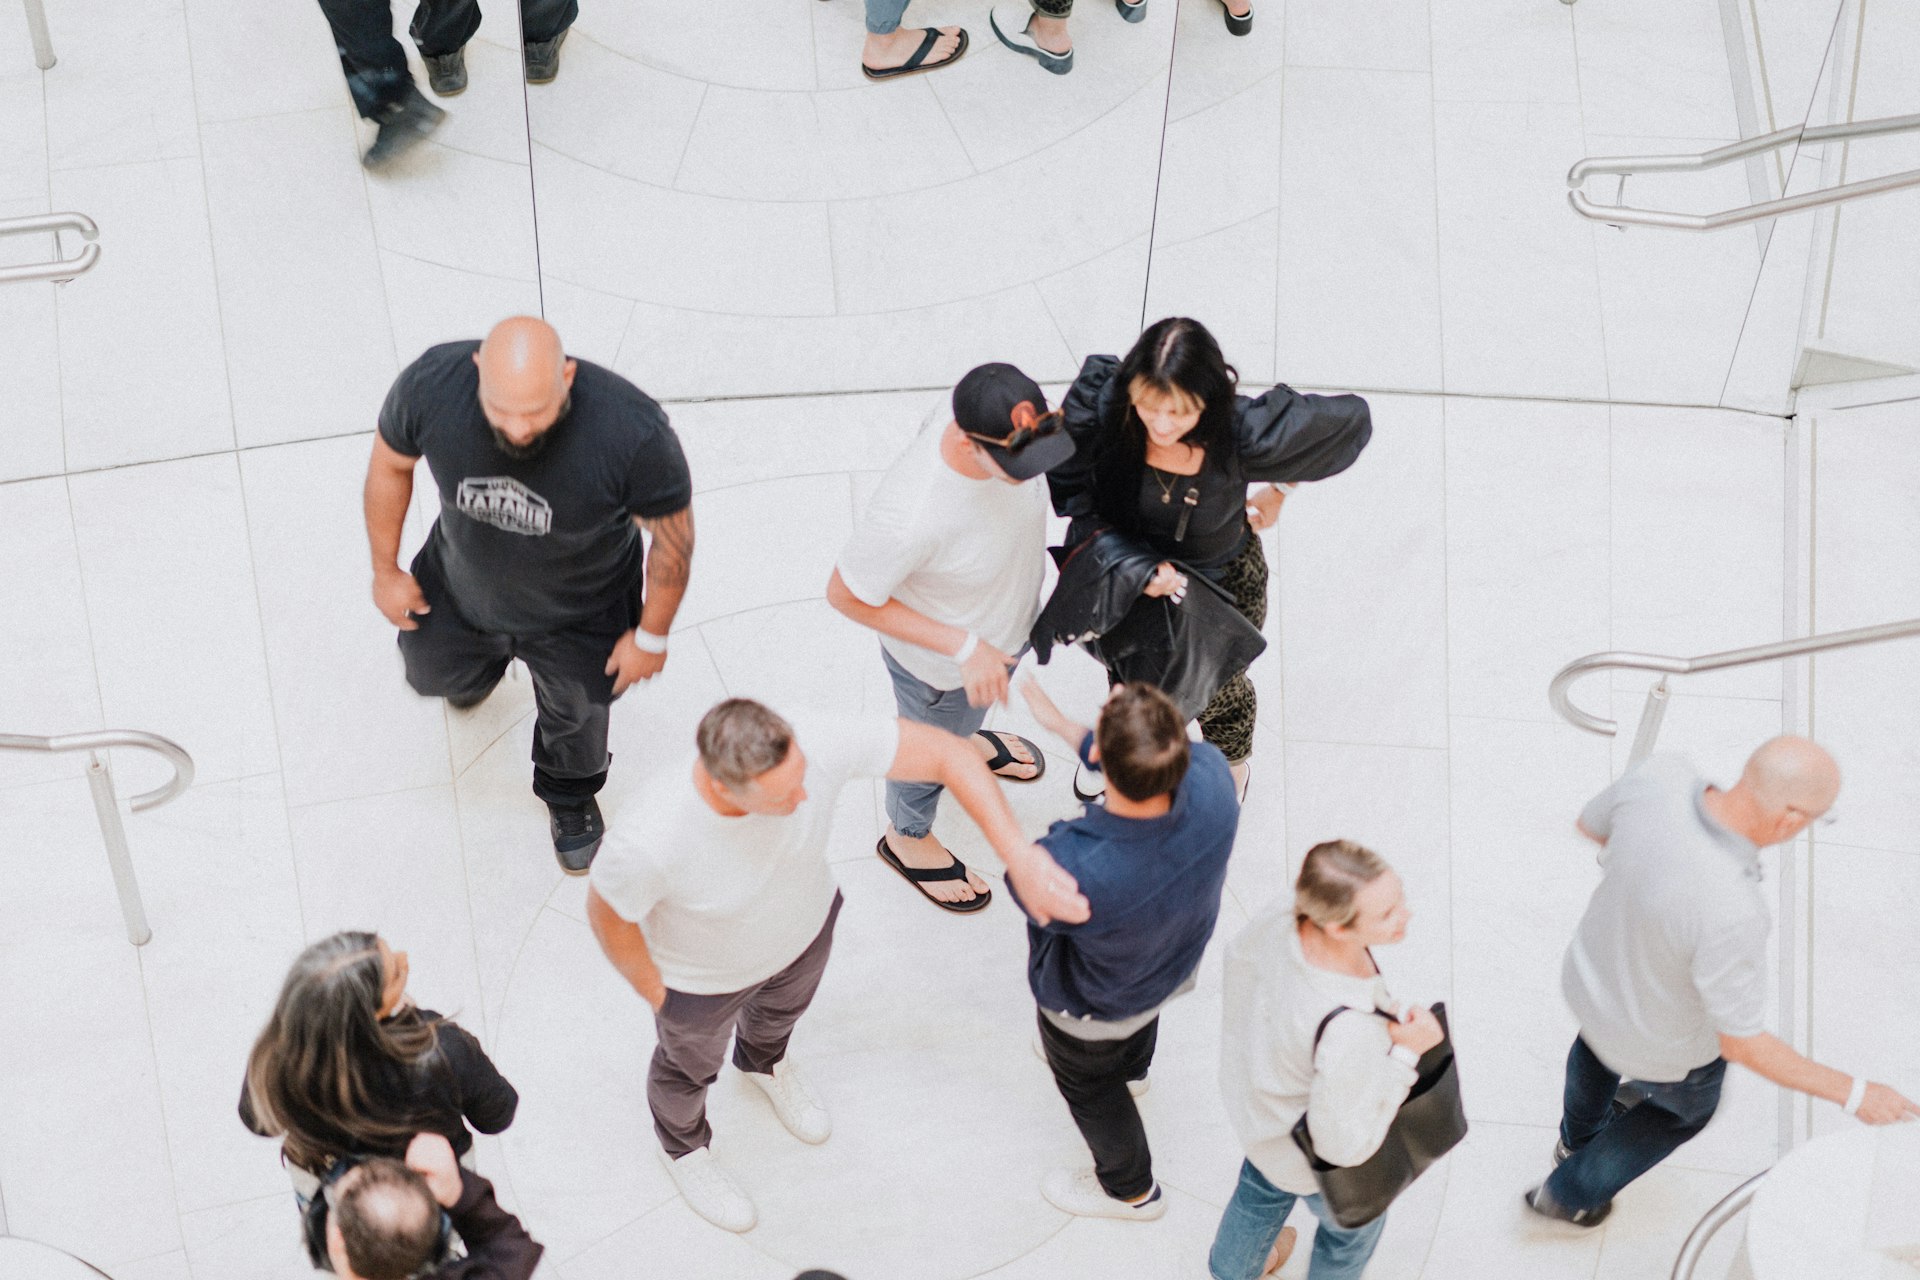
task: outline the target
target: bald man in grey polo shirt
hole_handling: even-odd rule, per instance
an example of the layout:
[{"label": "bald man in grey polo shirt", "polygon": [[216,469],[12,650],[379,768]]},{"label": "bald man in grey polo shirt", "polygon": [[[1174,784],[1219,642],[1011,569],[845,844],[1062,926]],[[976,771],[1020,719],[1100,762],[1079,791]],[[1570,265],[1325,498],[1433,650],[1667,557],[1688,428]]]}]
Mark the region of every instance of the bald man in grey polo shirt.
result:
[{"label": "bald man in grey polo shirt", "polygon": [[[1750,757],[1736,786],[1720,791],[1680,757],[1654,756],[1629,771],[1587,805],[1577,822],[1582,834],[1602,845],[1603,876],[1565,954],[1562,989],[1581,1026],[1567,1061],[1563,1116],[1554,1174],[1525,1197],[1536,1212],[1581,1226],[1596,1226],[1610,1213],[1612,1196],[1703,1129],[1717,1109],[1726,1063],[1737,1062],[1780,1085],[1834,1101],[1869,1124],[1920,1118],[1920,1108],[1891,1088],[1814,1063],[1765,1030],[1766,950],[1772,920],[1761,886],[1760,847],[1790,841],[1831,808],[1841,781],[1832,757],[1808,739],[1782,736],[1766,742]],[[1634,1083],[1617,1104],[1622,1079]]]}]

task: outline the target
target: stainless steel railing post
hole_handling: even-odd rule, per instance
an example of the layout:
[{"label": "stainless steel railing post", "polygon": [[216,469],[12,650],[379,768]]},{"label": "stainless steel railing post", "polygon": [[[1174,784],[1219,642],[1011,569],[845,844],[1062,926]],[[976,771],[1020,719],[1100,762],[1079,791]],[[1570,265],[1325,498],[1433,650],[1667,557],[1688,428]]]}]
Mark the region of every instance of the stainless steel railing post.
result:
[{"label": "stainless steel railing post", "polygon": [[1629,768],[1639,763],[1652,753],[1668,705],[1669,691],[1667,680],[1664,676],[1649,689],[1627,764]]},{"label": "stainless steel railing post", "polygon": [[145,945],[151,937],[130,855],[122,808],[124,802],[116,796],[110,769],[95,752],[89,752],[87,778],[130,941],[135,946]]},{"label": "stainless steel railing post", "polygon": [[1676,1259],[1671,1275],[1672,1280],[1694,1280],[1695,1272],[1709,1244],[1720,1230],[1750,1204],[1768,1171],[1763,1171],[1742,1183],[1706,1212],[1687,1237]]},{"label": "stainless steel railing post", "polygon": [[57,59],[52,47],[42,0],[24,0],[26,19],[34,51],[36,65],[44,71],[56,65]]}]

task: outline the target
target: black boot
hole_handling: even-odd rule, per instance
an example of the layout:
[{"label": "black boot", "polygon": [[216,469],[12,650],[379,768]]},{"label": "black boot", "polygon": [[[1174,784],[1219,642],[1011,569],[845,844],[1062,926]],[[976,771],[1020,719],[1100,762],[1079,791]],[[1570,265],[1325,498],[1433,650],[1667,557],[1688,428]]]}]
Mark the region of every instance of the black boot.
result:
[{"label": "black boot", "polygon": [[379,117],[379,134],[363,159],[364,166],[373,170],[385,168],[396,158],[414,147],[445,118],[446,112],[428,101],[409,79],[402,99],[386,108]]}]

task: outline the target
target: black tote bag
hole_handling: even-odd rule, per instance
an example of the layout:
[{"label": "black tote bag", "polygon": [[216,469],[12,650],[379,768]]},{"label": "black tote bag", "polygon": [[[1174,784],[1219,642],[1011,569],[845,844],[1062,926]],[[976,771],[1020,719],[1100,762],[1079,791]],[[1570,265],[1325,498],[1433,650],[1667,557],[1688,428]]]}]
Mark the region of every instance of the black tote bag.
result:
[{"label": "black tote bag", "polygon": [[1189,589],[1183,602],[1177,603],[1170,598],[1141,596],[1119,624],[1086,646],[1121,681],[1141,680],[1162,689],[1186,718],[1195,719],[1230,678],[1247,668],[1268,644],[1263,634],[1241,613],[1225,589],[1197,572],[1178,565],[1187,576]]},{"label": "black tote bag", "polygon": [[[1363,1226],[1384,1214],[1394,1200],[1426,1170],[1459,1143],[1468,1131],[1444,1003],[1436,1003],[1431,1008],[1444,1033],[1441,1042],[1420,1057],[1417,1079],[1392,1122],[1378,1150],[1360,1165],[1336,1166],[1321,1159],[1314,1150],[1307,1117],[1303,1114],[1291,1134],[1310,1165],[1321,1195],[1338,1226],[1350,1229]],[[1330,1012],[1315,1031],[1314,1052],[1329,1022],[1349,1008],[1343,1007]],[[1375,1015],[1391,1019],[1393,1015],[1376,1010]]]}]

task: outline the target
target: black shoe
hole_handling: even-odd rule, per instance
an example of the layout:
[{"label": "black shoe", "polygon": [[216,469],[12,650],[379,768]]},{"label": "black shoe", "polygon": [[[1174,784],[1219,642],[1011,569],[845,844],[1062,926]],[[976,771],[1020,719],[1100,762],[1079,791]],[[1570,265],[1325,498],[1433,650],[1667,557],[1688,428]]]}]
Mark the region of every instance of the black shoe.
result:
[{"label": "black shoe", "polygon": [[463,48],[441,56],[423,56],[423,61],[428,73],[429,86],[434,94],[443,98],[457,95],[465,90],[468,84],[468,78]]},{"label": "black shoe", "polygon": [[1090,774],[1096,785],[1091,791],[1081,786],[1082,778],[1088,776],[1088,772],[1083,764],[1076,762],[1075,774],[1071,785],[1075,798],[1085,804],[1104,803],[1105,785],[1104,775],[1100,773]]},{"label": "black shoe", "polygon": [[1140,0],[1136,3],[1129,3],[1125,0],[1115,0],[1115,6],[1121,17],[1129,23],[1138,23],[1144,21],[1146,14],[1148,0]]},{"label": "black shoe", "polygon": [[1253,14],[1251,8],[1245,16],[1235,16],[1227,6],[1224,0],[1219,0],[1223,11],[1226,26],[1231,35],[1238,36],[1245,36],[1250,33],[1253,25]]},{"label": "black shoe", "polygon": [[456,697],[450,696],[445,699],[447,705],[456,710],[465,711],[481,705],[490,695],[492,689],[483,692]]},{"label": "black shoe", "polygon": [[373,170],[382,169],[424,139],[445,118],[446,112],[428,101],[409,80],[404,98],[386,109],[379,118],[379,134],[363,159],[363,166]]},{"label": "black shoe", "polygon": [[584,806],[563,806],[549,803],[551,833],[556,859],[568,875],[586,875],[605,835],[605,824],[596,800],[589,796]]},{"label": "black shoe", "polygon": [[567,34],[564,29],[560,34],[547,41],[528,43],[524,46],[525,80],[530,84],[548,84],[557,77],[559,62],[560,48]]},{"label": "black shoe", "polygon": [[1583,1228],[1598,1227],[1610,1214],[1612,1207],[1611,1200],[1595,1209],[1569,1210],[1555,1203],[1547,1193],[1544,1183],[1525,1193],[1523,1199],[1528,1208],[1543,1216]]}]

